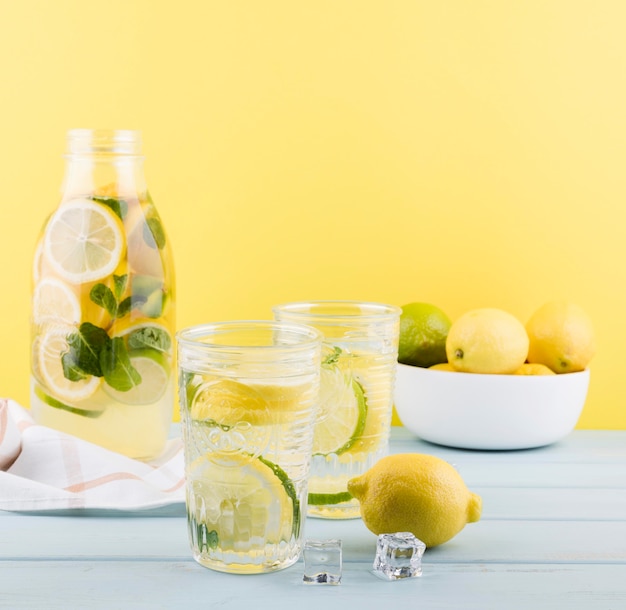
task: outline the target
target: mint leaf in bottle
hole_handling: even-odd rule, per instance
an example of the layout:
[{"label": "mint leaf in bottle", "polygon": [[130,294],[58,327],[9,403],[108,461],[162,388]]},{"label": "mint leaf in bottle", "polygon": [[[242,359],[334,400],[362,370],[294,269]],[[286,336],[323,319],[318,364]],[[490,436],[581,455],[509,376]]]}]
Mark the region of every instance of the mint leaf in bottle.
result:
[{"label": "mint leaf in bottle", "polygon": [[120,276],[116,275],[113,275],[115,296],[117,300],[120,300],[126,289],[128,282],[128,273]]},{"label": "mint leaf in bottle", "polygon": [[92,196],[91,199],[110,208],[122,221],[125,218],[128,208],[127,202],[123,200],[110,197],[96,196]]},{"label": "mint leaf in bottle", "polygon": [[128,339],[128,346],[133,349],[144,348],[148,347],[165,353],[169,353],[171,346],[171,338],[168,332],[162,329],[152,326],[148,326],[138,329],[129,334]]},{"label": "mint leaf in bottle", "polygon": [[109,313],[112,318],[116,318],[118,308],[117,299],[109,287],[102,283],[99,283],[94,285],[90,291],[90,299],[96,304],[104,308]]},{"label": "mint leaf in bottle", "polygon": [[132,307],[133,301],[132,297],[129,296],[124,299],[118,304],[117,313],[117,318],[121,318],[126,315],[130,312]]},{"label": "mint leaf in bottle", "polygon": [[132,366],[124,340],[120,337],[116,337],[103,349],[100,355],[100,362],[105,381],[113,388],[119,391],[124,392],[128,391],[141,383],[141,376],[137,370]]},{"label": "mint leaf in bottle", "polygon": [[85,375],[94,375],[99,377],[103,375],[100,363],[100,356],[103,349],[109,345],[111,340],[105,330],[85,321],[80,326],[78,330],[69,334],[67,338],[69,349],[62,357],[65,378],[75,381],[84,378],[80,376],[81,372]]},{"label": "mint leaf in bottle", "polygon": [[69,380],[75,382],[85,379],[89,376],[81,369],[76,360],[76,355],[71,350],[62,354],[61,359],[64,377]]}]

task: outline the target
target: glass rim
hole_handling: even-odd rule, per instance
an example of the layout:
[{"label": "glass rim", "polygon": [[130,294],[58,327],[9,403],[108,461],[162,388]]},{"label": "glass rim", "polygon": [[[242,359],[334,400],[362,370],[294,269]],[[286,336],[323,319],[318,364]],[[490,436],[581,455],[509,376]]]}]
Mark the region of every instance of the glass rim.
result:
[{"label": "glass rim", "polygon": [[[313,348],[321,343],[322,335],[320,331],[308,325],[272,320],[227,320],[189,326],[180,330],[176,334],[176,339],[179,345],[187,348],[226,353],[243,349],[250,350],[257,352],[278,350],[283,351],[297,351]],[[303,340],[295,343],[256,345],[239,342],[231,344],[216,343],[202,339],[234,332],[247,330],[264,330],[268,331],[275,330],[288,331],[300,336]]]},{"label": "glass rim", "polygon": [[[324,321],[334,320],[343,321],[352,321],[356,320],[369,321],[377,321],[399,317],[402,312],[401,308],[395,305],[371,301],[347,300],[309,300],[307,301],[297,301],[281,303],[273,306],[272,311],[276,314],[284,313],[295,318]],[[333,312],[332,308],[347,307],[355,307],[354,313],[340,312]]]}]

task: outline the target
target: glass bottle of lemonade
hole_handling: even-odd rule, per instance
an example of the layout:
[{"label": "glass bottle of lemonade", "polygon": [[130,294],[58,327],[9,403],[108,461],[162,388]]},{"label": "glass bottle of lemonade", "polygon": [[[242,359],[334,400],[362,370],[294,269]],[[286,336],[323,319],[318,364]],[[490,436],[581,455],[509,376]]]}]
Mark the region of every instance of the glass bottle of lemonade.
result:
[{"label": "glass bottle of lemonade", "polygon": [[33,269],[31,368],[31,408],[38,423],[58,429],[135,458],[147,459],[158,455],[164,447],[173,411],[175,381],[173,351],[175,301],[173,262],[165,231],[145,183],[139,132],[127,130],[79,130],[68,132],[66,173],[60,203],[46,222],[36,247]]}]

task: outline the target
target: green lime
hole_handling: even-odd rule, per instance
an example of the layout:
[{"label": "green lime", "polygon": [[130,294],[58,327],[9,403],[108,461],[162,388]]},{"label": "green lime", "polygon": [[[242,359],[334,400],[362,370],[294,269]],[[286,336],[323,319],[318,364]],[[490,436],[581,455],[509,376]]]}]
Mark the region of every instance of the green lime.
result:
[{"label": "green lime", "polygon": [[313,455],[340,454],[348,450],[360,436],[365,428],[367,412],[367,404],[362,386],[348,374],[343,372],[336,364],[322,365],[320,381],[320,392],[318,414],[314,428],[313,447]]},{"label": "green lime", "polygon": [[398,361],[404,364],[426,368],[436,364],[447,362],[446,347],[446,339],[452,322],[440,308],[428,303],[415,302],[403,306],[400,321],[400,332]]}]

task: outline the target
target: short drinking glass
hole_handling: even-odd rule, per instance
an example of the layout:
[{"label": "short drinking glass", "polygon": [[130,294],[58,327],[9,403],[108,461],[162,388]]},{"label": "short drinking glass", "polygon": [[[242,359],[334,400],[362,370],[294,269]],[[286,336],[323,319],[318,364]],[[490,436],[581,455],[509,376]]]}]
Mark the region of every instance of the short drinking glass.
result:
[{"label": "short drinking glass", "polygon": [[313,431],[319,388],[321,336],[316,330],[305,326],[265,321],[234,321],[191,327],[178,333],[179,394],[185,457],[187,513],[190,543],[195,560],[204,566],[220,571],[238,573],[256,573],[277,570],[293,564],[300,556]]},{"label": "short drinking glass", "polygon": [[400,308],[392,305],[351,301],[313,301],[282,304],[273,308],[275,318],[279,321],[306,324],[319,330],[323,335],[322,359],[320,389],[320,405],[314,429],[313,452],[309,482],[308,515],[326,518],[352,518],[360,516],[358,502],[347,492],[347,480],[362,474],[387,453],[392,411],[393,393],[398,347]]}]

